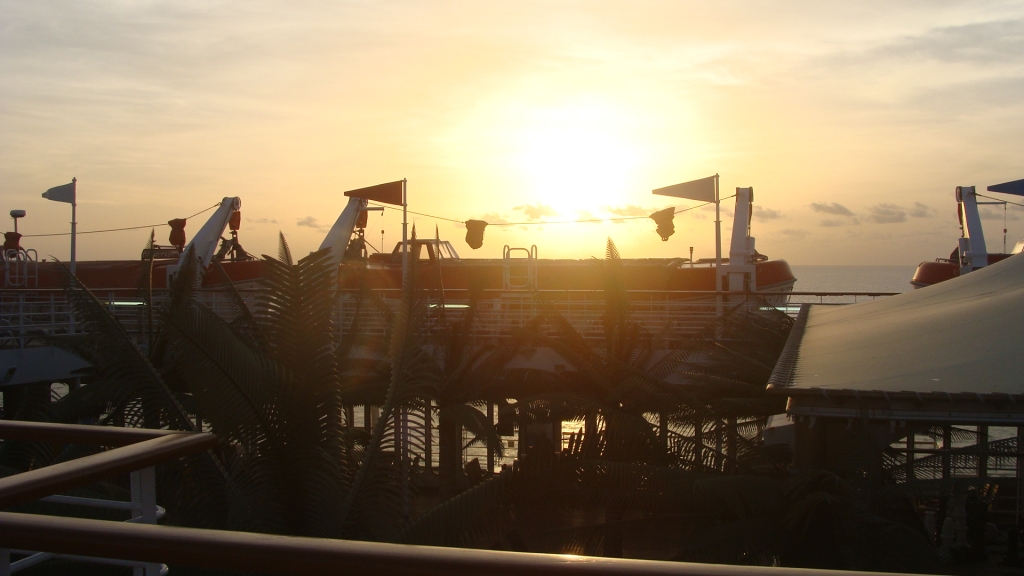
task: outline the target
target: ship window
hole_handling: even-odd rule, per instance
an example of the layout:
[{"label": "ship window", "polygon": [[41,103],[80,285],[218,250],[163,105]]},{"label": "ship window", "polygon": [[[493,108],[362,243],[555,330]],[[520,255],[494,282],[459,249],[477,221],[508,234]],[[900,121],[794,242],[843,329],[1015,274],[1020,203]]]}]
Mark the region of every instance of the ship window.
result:
[{"label": "ship window", "polygon": [[420,261],[430,261],[434,260],[434,254],[433,247],[429,244],[419,244],[419,249],[417,257]]},{"label": "ship window", "polygon": [[454,249],[448,241],[444,241],[438,244],[439,252],[442,258],[451,259],[457,259],[459,258],[457,254]]}]

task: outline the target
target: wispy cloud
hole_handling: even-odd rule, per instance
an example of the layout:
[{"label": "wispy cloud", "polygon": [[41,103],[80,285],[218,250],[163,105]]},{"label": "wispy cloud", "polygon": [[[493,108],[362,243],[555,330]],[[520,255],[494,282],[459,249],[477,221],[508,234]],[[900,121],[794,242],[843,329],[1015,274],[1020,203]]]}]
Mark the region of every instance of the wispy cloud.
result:
[{"label": "wispy cloud", "polygon": [[779,231],[779,234],[790,240],[802,240],[807,237],[810,233],[806,230],[802,229],[784,229]]},{"label": "wispy cloud", "polygon": [[297,218],[296,225],[300,227],[308,227],[319,230],[323,230],[323,226],[318,222],[317,218],[311,216],[307,216],[302,218]]},{"label": "wispy cloud", "polygon": [[882,203],[873,206],[869,208],[869,213],[867,217],[870,221],[880,224],[890,224],[907,222],[907,215],[904,209],[897,205],[886,203]]},{"label": "wispy cloud", "polygon": [[753,214],[756,219],[763,220],[774,220],[784,218],[783,212],[776,210],[762,207],[758,205],[754,205]]},{"label": "wispy cloud", "polygon": [[513,209],[523,211],[528,220],[533,221],[549,216],[556,216],[557,212],[550,206],[539,203],[535,205],[528,205],[518,206]]},{"label": "wispy cloud", "polygon": [[855,217],[855,214],[848,208],[838,203],[833,202],[831,203],[813,203],[809,206],[816,212],[838,216]]},{"label": "wispy cloud", "polygon": [[502,224],[510,222],[506,217],[498,213],[488,213],[476,219],[484,221],[490,224]]},{"label": "wispy cloud", "polygon": [[821,227],[839,227],[851,225],[858,225],[859,221],[855,219],[825,219],[820,222]]},{"label": "wispy cloud", "polygon": [[[985,206],[979,208],[979,214],[983,219],[998,220],[1002,220],[1004,217],[1004,210],[997,207]],[[1007,210],[1005,213],[1005,217],[1007,221],[1019,221],[1020,217],[1017,210]]]},{"label": "wispy cloud", "polygon": [[910,208],[907,212],[908,215],[913,218],[928,218],[935,215],[935,210],[927,205],[920,202],[915,202],[913,207]]},{"label": "wispy cloud", "polygon": [[627,206],[617,207],[607,206],[603,209],[610,214],[623,217],[633,217],[648,216],[659,209],[651,209],[633,205],[625,205]]},{"label": "wispy cloud", "polygon": [[841,218],[827,218],[820,221],[820,226],[825,227],[838,227],[856,225],[861,223],[853,211],[841,204],[834,202],[830,203],[814,203],[810,204],[811,209],[816,212],[833,216],[838,216]]},{"label": "wispy cloud", "polygon": [[276,224],[279,222],[275,219],[261,218],[258,219],[246,218],[246,222],[257,224]]}]

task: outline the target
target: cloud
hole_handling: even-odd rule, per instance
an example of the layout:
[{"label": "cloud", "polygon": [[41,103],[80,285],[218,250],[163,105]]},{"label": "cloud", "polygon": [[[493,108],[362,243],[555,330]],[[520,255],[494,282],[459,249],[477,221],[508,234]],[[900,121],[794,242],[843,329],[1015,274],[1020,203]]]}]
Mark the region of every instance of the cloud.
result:
[{"label": "cloud", "polygon": [[614,207],[608,206],[604,207],[604,210],[609,213],[617,216],[626,217],[633,217],[648,216],[659,209],[650,209],[633,205],[627,205],[622,207]]},{"label": "cloud", "polygon": [[780,234],[788,239],[797,240],[797,241],[802,240],[807,237],[810,233],[806,230],[800,229],[784,229],[778,232]]},{"label": "cloud", "polygon": [[[1002,220],[1004,216],[1004,211],[996,207],[987,206],[979,207],[979,214],[983,219]],[[1006,211],[1006,217],[1007,221],[1020,221],[1020,216],[1014,211]]]},{"label": "cloud", "polygon": [[527,219],[531,221],[538,220],[546,216],[556,216],[557,212],[552,207],[538,203],[535,205],[530,205],[518,206],[513,209],[520,210],[526,215]]},{"label": "cloud", "polygon": [[813,203],[809,206],[816,212],[839,216],[844,216],[852,218],[855,218],[855,214],[851,210],[840,204],[833,202],[831,203]]},{"label": "cloud", "polygon": [[305,216],[307,217],[297,219],[296,225],[302,227],[308,227],[313,228],[319,230],[323,228],[323,227],[314,216]]},{"label": "cloud", "polygon": [[510,222],[507,218],[498,213],[488,213],[474,219],[485,221],[489,224],[504,224]]},{"label": "cloud", "polygon": [[279,222],[275,219],[261,218],[258,219],[246,218],[246,222],[257,224],[276,224]]},{"label": "cloud", "polygon": [[868,219],[876,223],[885,224],[901,223],[907,221],[907,215],[903,208],[895,204],[882,203],[869,208],[869,212]]},{"label": "cloud", "polygon": [[913,207],[908,210],[907,214],[913,218],[928,218],[934,216],[935,210],[927,205],[920,202],[915,202]]},{"label": "cloud", "polygon": [[861,223],[854,218],[849,219],[825,219],[820,222],[821,227],[839,227],[853,225],[858,225]]},{"label": "cloud", "polygon": [[878,56],[890,58],[905,58],[909,60],[990,65],[994,63],[1006,63],[1011,64],[1019,61],[1019,56],[1024,50],[1024,36],[1020,32],[1024,23],[1020,20],[1000,20],[948,27],[934,28],[919,36],[907,37],[878,49]]},{"label": "cloud", "polygon": [[765,208],[755,204],[753,211],[754,217],[760,220],[772,220],[784,218],[784,216],[781,211]]}]

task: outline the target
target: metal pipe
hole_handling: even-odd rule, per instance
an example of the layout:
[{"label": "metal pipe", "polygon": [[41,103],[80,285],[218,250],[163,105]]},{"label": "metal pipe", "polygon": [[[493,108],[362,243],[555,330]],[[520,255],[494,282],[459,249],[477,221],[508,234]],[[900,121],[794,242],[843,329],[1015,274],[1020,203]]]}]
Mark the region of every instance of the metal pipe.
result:
[{"label": "metal pipe", "polygon": [[838,571],[649,561],[547,554],[504,552],[334,540],[149,525],[127,525],[123,523],[0,512],[0,541],[13,548],[42,550],[62,554],[111,557],[143,562],[171,562],[181,565],[282,575],[357,575],[381,573],[397,576],[454,576],[461,575],[518,576],[525,573],[534,576],[654,576],[659,575],[716,576],[843,576],[875,574]]}]

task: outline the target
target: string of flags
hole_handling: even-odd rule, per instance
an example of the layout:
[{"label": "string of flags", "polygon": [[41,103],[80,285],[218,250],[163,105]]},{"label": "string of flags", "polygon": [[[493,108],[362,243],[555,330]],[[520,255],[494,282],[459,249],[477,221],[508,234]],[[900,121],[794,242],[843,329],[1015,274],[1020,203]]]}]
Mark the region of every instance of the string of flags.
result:
[{"label": "string of flags", "polygon": [[[548,224],[583,223],[646,219],[653,219],[657,226],[656,231],[663,241],[667,241],[675,232],[674,215],[708,205],[708,203],[676,211],[674,206],[657,211],[646,217],[632,217],[601,219],[590,219],[582,220],[511,223],[498,223],[492,224],[482,220],[472,219],[462,222],[467,230],[465,241],[473,249],[479,249],[483,244],[485,230],[487,226],[501,226],[533,224]],[[425,214],[418,214],[429,217],[441,219],[443,218]],[[458,221],[444,218],[447,220],[458,223]]]},{"label": "string of flags", "polygon": [[[463,221],[409,210],[408,213],[435,219],[464,225],[467,230],[465,241],[474,250],[481,248],[483,244],[485,233],[485,229],[489,226],[544,225],[552,224],[593,223],[616,221],[641,220],[653,219],[657,226],[657,232],[663,241],[667,241],[675,232],[674,215],[701,208],[715,202],[711,201],[695,206],[677,210],[673,207],[666,208],[655,212],[648,216],[624,217],[593,219],[561,220],[555,221],[504,222],[492,223],[483,220],[473,219]],[[734,197],[733,195],[722,199],[723,200]]]},{"label": "string of flags", "polygon": [[[472,219],[464,221],[421,213],[408,210],[406,191],[406,180],[402,180],[358,189],[345,192],[345,196],[360,198],[365,202],[383,203],[403,206],[403,226],[405,226],[405,216],[409,213],[465,225],[467,230],[465,241],[473,249],[479,249],[483,244],[485,230],[487,226],[539,225],[550,224],[599,222],[633,220],[651,218],[657,225],[657,232],[663,241],[667,241],[675,232],[674,215],[711,204],[717,204],[722,200],[719,196],[719,174],[653,190],[652,194],[699,201],[703,204],[677,211],[672,207],[657,211],[648,216],[552,221],[509,222],[489,223],[483,220]],[[366,227],[365,212],[358,222],[357,227]]]}]

